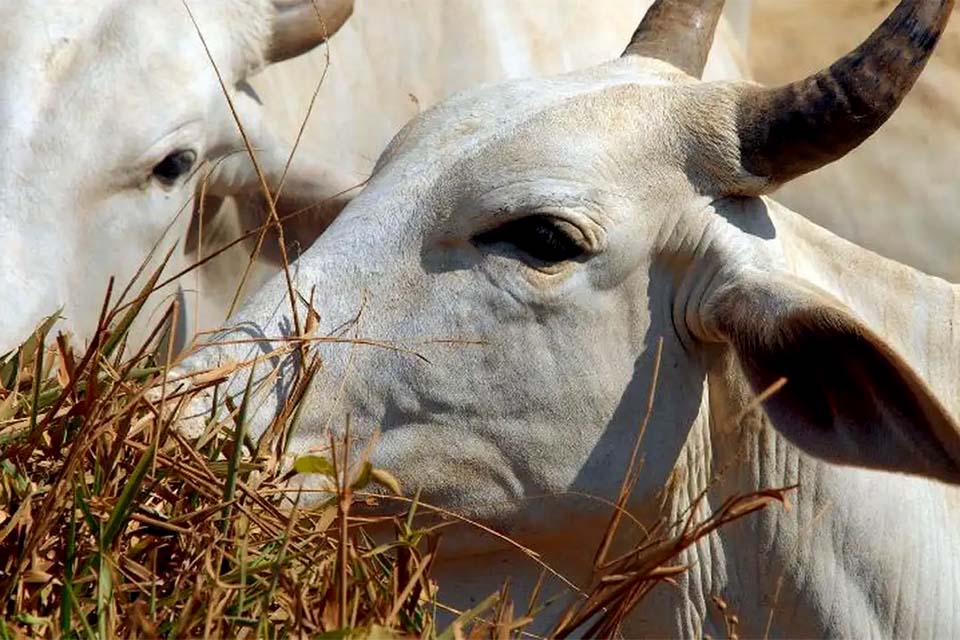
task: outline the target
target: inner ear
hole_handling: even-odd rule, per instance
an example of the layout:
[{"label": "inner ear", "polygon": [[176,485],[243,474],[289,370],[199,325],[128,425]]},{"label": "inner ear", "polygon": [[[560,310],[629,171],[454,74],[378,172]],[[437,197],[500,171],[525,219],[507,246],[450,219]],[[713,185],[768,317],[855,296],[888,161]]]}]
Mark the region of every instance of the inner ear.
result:
[{"label": "inner ear", "polygon": [[[742,340],[738,349],[741,365],[755,390],[767,389],[782,377],[788,382],[767,409],[775,423],[787,425],[803,424],[805,430],[815,430],[826,436],[841,422],[847,422],[849,427],[867,431],[865,437],[871,442],[887,441],[893,436],[883,431],[891,424],[911,424],[918,421],[940,424],[948,420],[928,387],[891,348],[841,311],[825,307],[798,310],[776,320],[780,330],[771,334],[766,343],[750,344],[750,339]],[[815,453],[826,459],[837,453],[827,438],[813,438],[811,442],[826,445]],[[912,436],[903,439],[913,447],[914,440]]]},{"label": "inner ear", "polygon": [[709,322],[736,351],[742,370],[756,392],[762,392],[783,377],[787,383],[763,404],[774,428],[812,455],[833,462],[923,475],[960,484],[960,433],[954,420],[928,386],[893,348],[838,302],[796,280],[753,275],[720,291],[709,304]]}]

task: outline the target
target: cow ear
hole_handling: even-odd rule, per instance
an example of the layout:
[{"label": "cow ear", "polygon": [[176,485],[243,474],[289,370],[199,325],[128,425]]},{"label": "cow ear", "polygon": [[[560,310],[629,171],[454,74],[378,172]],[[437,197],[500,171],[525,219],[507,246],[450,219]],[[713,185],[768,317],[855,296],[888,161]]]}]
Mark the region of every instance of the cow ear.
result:
[{"label": "cow ear", "polygon": [[783,377],[787,383],[764,402],[764,408],[774,427],[800,448],[817,457],[837,463],[920,475],[960,485],[960,430],[929,387],[887,343],[856,318],[853,312],[827,294],[791,277],[749,271],[730,278],[705,300],[702,318],[707,334],[729,343],[753,389],[759,394]]},{"label": "cow ear", "polygon": [[[293,260],[316,240],[339,214],[356,192],[359,180],[313,158],[306,152],[299,154],[287,168],[287,154],[266,150],[259,151],[257,158],[268,186],[274,194],[281,184],[280,195],[276,203],[276,212],[282,224],[289,259]],[[269,221],[271,212],[257,172],[247,154],[237,153],[220,162],[199,186],[191,223],[185,246],[187,255],[196,254],[201,238],[204,245],[203,254],[208,254]],[[281,258],[275,229],[270,228],[262,245],[260,256],[268,262],[280,264]],[[256,242],[257,236],[253,233],[244,244],[251,249]]]}]

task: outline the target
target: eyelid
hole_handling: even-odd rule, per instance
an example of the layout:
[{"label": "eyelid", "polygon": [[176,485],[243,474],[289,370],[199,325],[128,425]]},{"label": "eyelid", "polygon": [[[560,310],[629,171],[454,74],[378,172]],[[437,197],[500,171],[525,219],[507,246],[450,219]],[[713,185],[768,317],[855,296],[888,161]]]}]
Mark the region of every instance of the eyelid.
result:
[{"label": "eyelid", "polygon": [[541,216],[550,219],[580,245],[582,246],[585,252],[593,254],[598,253],[606,247],[606,236],[605,229],[597,223],[594,216],[590,215],[591,210],[582,206],[571,206],[567,207],[547,206],[529,210],[513,219],[531,216]]},{"label": "eyelid", "polygon": [[149,173],[150,169],[161,161],[173,151],[190,149],[197,153],[198,157],[202,157],[206,141],[202,120],[198,118],[183,123],[154,139],[138,157],[127,163],[131,170],[138,174]]},{"label": "eyelid", "polygon": [[510,253],[529,266],[537,269],[550,268],[575,260],[581,260],[591,252],[583,234],[577,226],[556,216],[534,214],[511,219],[473,236],[472,242],[479,247],[496,247],[500,245],[510,248]]},{"label": "eyelid", "polygon": [[484,225],[473,234],[474,237],[486,233],[504,225],[529,217],[538,217],[550,218],[578,243],[582,245],[585,252],[593,254],[599,253],[606,248],[607,236],[605,228],[595,220],[596,216],[591,214],[591,210],[582,206],[560,207],[552,205],[532,208],[518,208],[510,210],[502,209],[492,216],[486,216]]}]

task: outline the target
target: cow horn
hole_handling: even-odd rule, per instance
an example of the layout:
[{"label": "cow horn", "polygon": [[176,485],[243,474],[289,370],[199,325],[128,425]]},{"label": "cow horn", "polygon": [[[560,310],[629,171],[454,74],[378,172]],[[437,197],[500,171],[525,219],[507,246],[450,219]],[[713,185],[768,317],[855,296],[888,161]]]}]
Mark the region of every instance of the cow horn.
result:
[{"label": "cow horn", "polygon": [[860,46],[825,69],[803,80],[777,88],[749,87],[739,96],[737,122],[742,166],[751,173],[768,180],[771,188],[837,160],[862,143],[892,115],[919,76],[942,33],[955,0],[902,0],[893,12]]},{"label": "cow horn", "polygon": [[649,9],[633,35],[630,43],[624,51],[623,56],[635,55],[656,58],[674,65],[690,75],[699,78],[702,74],[724,4],[724,0],[657,0]]},{"label": "cow horn", "polygon": [[305,53],[323,42],[339,30],[353,12],[353,0],[272,0],[276,11],[271,39],[266,55],[267,61],[271,63],[282,61]]}]

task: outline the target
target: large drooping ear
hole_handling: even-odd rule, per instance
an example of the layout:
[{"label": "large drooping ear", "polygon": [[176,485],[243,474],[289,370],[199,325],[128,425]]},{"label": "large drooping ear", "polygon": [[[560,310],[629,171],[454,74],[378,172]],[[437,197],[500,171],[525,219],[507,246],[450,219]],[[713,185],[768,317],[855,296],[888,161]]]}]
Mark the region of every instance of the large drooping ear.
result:
[{"label": "large drooping ear", "polygon": [[764,408],[774,427],[802,449],[815,456],[836,463],[915,474],[960,485],[960,429],[929,387],[883,339],[866,327],[849,309],[823,292],[790,276],[771,274],[745,269],[728,278],[706,297],[700,316],[707,338],[726,341],[734,349],[743,370],[755,391],[761,392],[782,377],[787,383],[764,403]]},{"label": "large drooping ear", "polygon": [[267,62],[273,63],[298,56],[309,51],[323,42],[339,30],[351,15],[353,10],[353,0],[272,0],[276,11],[269,45],[265,55]]},{"label": "large drooping ear", "polygon": [[[259,150],[256,157],[268,187],[275,198],[278,187],[281,191],[276,203],[276,212],[282,224],[289,260],[295,259],[320,236],[356,193],[359,180],[317,159],[315,155],[305,150],[298,154],[287,169],[288,155],[276,147]],[[270,220],[270,211],[260,178],[248,155],[244,152],[238,152],[221,161],[205,179],[200,181],[192,219],[185,245],[187,255],[195,255],[202,241],[204,256],[224,246],[246,232],[257,228]],[[260,257],[273,264],[280,264],[281,260],[276,233],[270,228],[262,245]],[[244,244],[251,249],[256,240],[256,235],[251,235]]]}]

